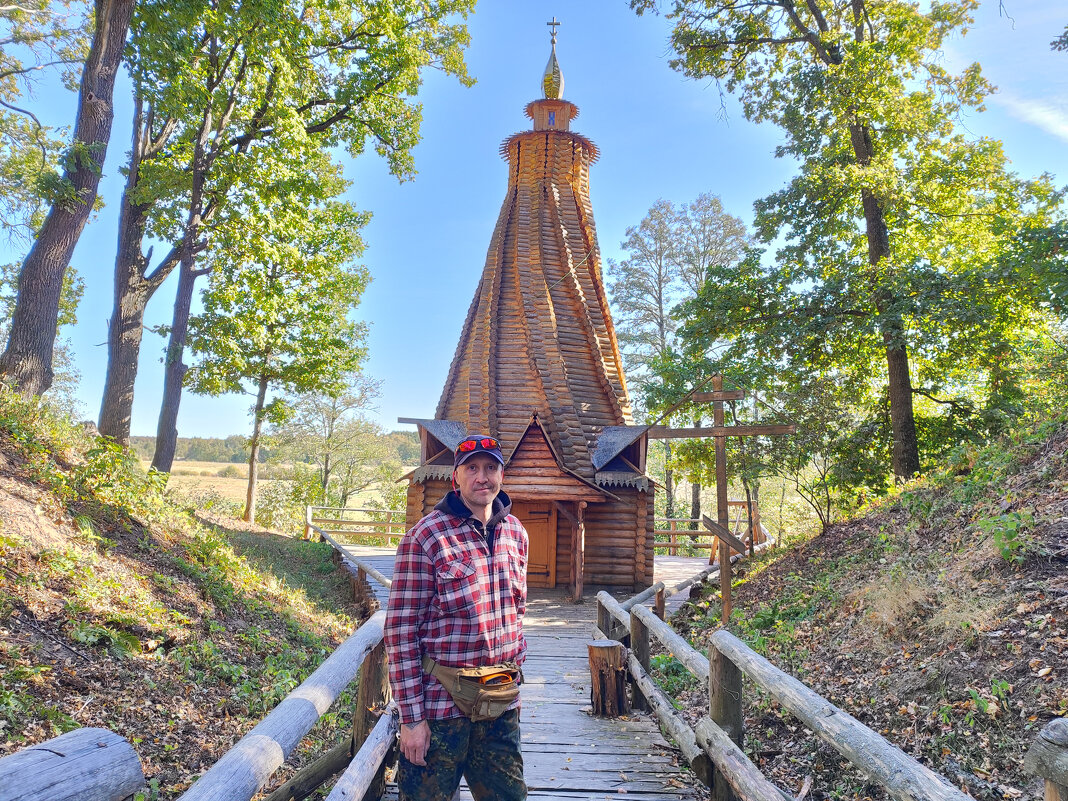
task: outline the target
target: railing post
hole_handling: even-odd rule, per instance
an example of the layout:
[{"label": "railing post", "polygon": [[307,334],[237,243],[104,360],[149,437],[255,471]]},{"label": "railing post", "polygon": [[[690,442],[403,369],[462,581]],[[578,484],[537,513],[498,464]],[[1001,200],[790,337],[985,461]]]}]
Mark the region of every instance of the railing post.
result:
[{"label": "railing post", "polygon": [[[709,716],[731,739],[739,748],[743,747],[744,733],[743,728],[741,672],[736,665],[716,648],[713,642],[709,644]],[[713,789],[713,798],[717,801],[734,801],[735,796],[725,778],[718,770],[714,774]]]},{"label": "railing post", "polygon": [[599,598],[596,600],[597,626],[607,639],[613,639],[613,634],[614,620],[609,612]]},{"label": "railing post", "polygon": [[[650,650],[649,629],[639,618],[637,614],[630,614],[630,620],[631,650],[637,660],[648,675],[650,671]],[[634,678],[631,676],[631,704],[634,709],[647,711],[651,708]]]},{"label": "railing post", "polygon": [[665,587],[660,586],[655,595],[654,608],[654,612],[660,620],[665,620],[666,608],[666,592]]},{"label": "railing post", "polygon": [[303,540],[310,540],[311,536],[312,507],[310,505],[306,507]]},{"label": "railing post", "polygon": [[677,524],[675,520],[670,520],[670,543],[669,554],[672,556],[677,556]]},{"label": "railing post", "polygon": [[1044,801],[1068,801],[1068,718],[1057,718],[1046,725],[1042,730],[1026,756],[1024,766],[1026,770],[1045,780]]},{"label": "railing post", "polygon": [[[353,731],[351,753],[355,755],[369,735],[389,701],[390,693],[388,677],[386,648],[384,642],[379,642],[366,658],[360,670],[356,704],[353,716]],[[371,798],[380,798],[384,789],[386,761],[384,761],[374,779],[366,797]]]}]

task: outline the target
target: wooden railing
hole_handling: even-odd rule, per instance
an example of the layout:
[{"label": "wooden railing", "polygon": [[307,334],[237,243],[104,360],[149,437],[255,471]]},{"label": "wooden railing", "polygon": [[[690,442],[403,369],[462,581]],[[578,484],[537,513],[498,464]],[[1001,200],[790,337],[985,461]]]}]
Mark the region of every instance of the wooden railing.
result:
[{"label": "wooden railing", "polygon": [[[702,550],[710,550],[715,554],[718,550],[718,537],[703,526],[701,518],[657,517],[654,520],[654,547],[667,550],[668,555],[677,556],[680,548]],[[728,508],[728,529],[739,539],[748,543],[750,539],[750,515],[746,508],[751,506],[753,526],[758,532],[756,544],[769,540],[771,536],[761,523],[756,505],[744,500],[729,500],[727,504]]]},{"label": "wooden railing", "polygon": [[308,506],[306,510],[305,523],[305,539],[312,537],[312,528],[329,533],[335,537],[352,542],[393,545],[406,532],[405,510],[396,510],[365,508]]},{"label": "wooden railing", "polygon": [[268,797],[268,801],[293,797],[295,786],[310,791],[335,775],[351,762],[374,767],[373,775],[381,765],[382,754],[377,763],[372,763],[371,752],[377,753],[376,739],[368,736],[380,726],[396,731],[396,717],[388,712],[379,719],[372,711],[383,709],[386,699],[386,657],[382,637],[385,612],[377,612],[365,622],[320,665],[318,669],[280,703],[179,798],[184,801],[248,801],[264,787],[270,778],[347,687],[360,675],[354,714],[353,738],[329,751]]},{"label": "wooden railing", "polygon": [[[742,675],[750,679],[885,790],[898,801],[968,801],[969,796],[788,674],[780,670],[723,628],[711,636],[709,657],[702,655],[650,610],[632,601],[621,604],[604,591],[597,595],[598,628],[594,636],[630,642],[629,668],[634,697],[643,699],[638,705],[652,710],[666,731],[674,738],[697,775],[712,786],[715,799],[741,798],[745,801],[783,801],[792,798],[769,781],[743,753]],[[650,637],[655,637],[676,659],[709,686],[709,713],[691,730],[650,675]],[[1063,773],[1047,770],[1055,779]],[[698,575],[711,576],[707,570]]]}]

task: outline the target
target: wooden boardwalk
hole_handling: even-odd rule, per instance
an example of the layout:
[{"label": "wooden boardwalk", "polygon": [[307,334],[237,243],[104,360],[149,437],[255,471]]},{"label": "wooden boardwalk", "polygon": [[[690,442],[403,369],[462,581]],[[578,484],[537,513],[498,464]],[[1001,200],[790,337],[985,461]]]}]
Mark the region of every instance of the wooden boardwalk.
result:
[{"label": "wooden boardwalk", "polygon": [[[597,719],[589,714],[590,694],[587,647],[594,625],[595,605],[591,596],[578,605],[567,601],[562,590],[532,591],[523,627],[529,646],[522,691],[521,727],[526,779],[531,799],[617,799],[624,794],[632,798],[683,801],[700,797],[692,785],[693,775],[678,765],[678,755],[661,734],[653,716],[635,713],[624,719]],[[352,545],[345,551],[371,564],[386,576],[392,576],[393,549]],[[658,579],[673,583],[699,572],[705,560],[674,557],[664,563],[665,577],[659,575],[661,564],[657,559]],[[387,593],[376,585],[376,594],[384,606]],[[472,798],[463,787],[460,799]]]}]

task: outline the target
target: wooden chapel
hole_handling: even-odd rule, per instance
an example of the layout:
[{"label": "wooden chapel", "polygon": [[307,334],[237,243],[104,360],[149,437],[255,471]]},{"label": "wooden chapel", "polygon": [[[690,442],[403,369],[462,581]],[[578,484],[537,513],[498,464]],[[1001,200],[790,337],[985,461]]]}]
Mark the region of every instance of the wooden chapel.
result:
[{"label": "wooden chapel", "polygon": [[647,426],[634,426],[618,344],[604,287],[589,192],[589,171],[599,152],[593,142],[569,129],[579,109],[563,98],[563,79],[556,56],[554,27],[552,50],[543,78],[544,98],[529,103],[525,110],[534,128],[509,137],[499,149],[508,162],[508,187],[477,287],[433,419],[400,418],[418,426],[421,442],[421,465],[408,475],[406,523],[410,528],[449,491],[454,447],[469,433],[488,433],[500,439],[506,460],[505,489],[530,536],[528,583],[531,587],[567,586],[575,599],[590,585],[640,589],[653,584],[653,482],[646,476]]}]

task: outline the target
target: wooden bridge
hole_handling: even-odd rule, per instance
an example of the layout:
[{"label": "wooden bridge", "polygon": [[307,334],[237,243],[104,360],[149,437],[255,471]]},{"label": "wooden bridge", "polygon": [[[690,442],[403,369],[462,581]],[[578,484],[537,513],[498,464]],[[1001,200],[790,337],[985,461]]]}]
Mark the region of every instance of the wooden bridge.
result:
[{"label": "wooden bridge", "polygon": [[[635,714],[623,719],[607,719],[590,716],[590,683],[587,645],[594,637],[597,605],[592,597],[577,605],[567,599],[563,590],[532,590],[523,628],[529,646],[521,695],[522,700],[521,727],[525,777],[531,799],[606,799],[626,795],[639,799],[694,799],[693,774],[681,766],[677,751],[665,740],[652,716]],[[355,568],[354,581],[368,585],[383,608],[389,592],[383,581],[392,579],[395,548],[335,542],[336,553]],[[673,586],[700,573],[708,566],[704,557],[665,557],[657,562],[657,580]],[[682,603],[685,595],[679,591],[666,599],[669,612]],[[471,799],[465,787],[461,787],[459,799]],[[368,567],[379,576],[368,575]]]},{"label": "wooden bridge", "polygon": [[[837,707],[779,669],[723,629],[712,634],[708,656],[696,651],[661,619],[691,585],[715,577],[718,571],[699,559],[657,557],[657,583],[647,591],[623,601],[603,591],[577,604],[550,590],[533,596],[524,623],[529,646],[523,689],[522,736],[526,779],[532,799],[608,799],[622,796],[680,801],[702,797],[696,779],[711,787],[715,801],[791,801],[793,795],[769,782],[743,752],[743,676],[758,687],[898,801],[968,801],[970,797]],[[180,801],[251,801],[359,673],[352,735],[265,797],[263,801],[297,801],[340,774],[326,801],[364,801],[396,797],[393,786],[385,783],[388,755],[396,749],[397,717],[388,712],[382,611],[378,611],[181,796]],[[0,760],[0,801],[110,801],[132,795],[145,784],[139,761],[128,741],[106,730],[78,729]],[[591,717],[587,642],[604,638],[625,641],[627,673],[635,706],[648,711],[612,719]],[[709,713],[691,729],[650,675],[650,643],[655,639],[709,688]],[[1046,782],[1046,799],[1068,801],[1068,720],[1058,719],[1043,728],[1024,763]],[[359,582],[389,584],[393,561],[391,551],[346,545],[325,534],[337,552],[338,562]],[[700,571],[676,583],[676,577],[696,569]],[[455,798],[471,799],[463,786]]]}]

